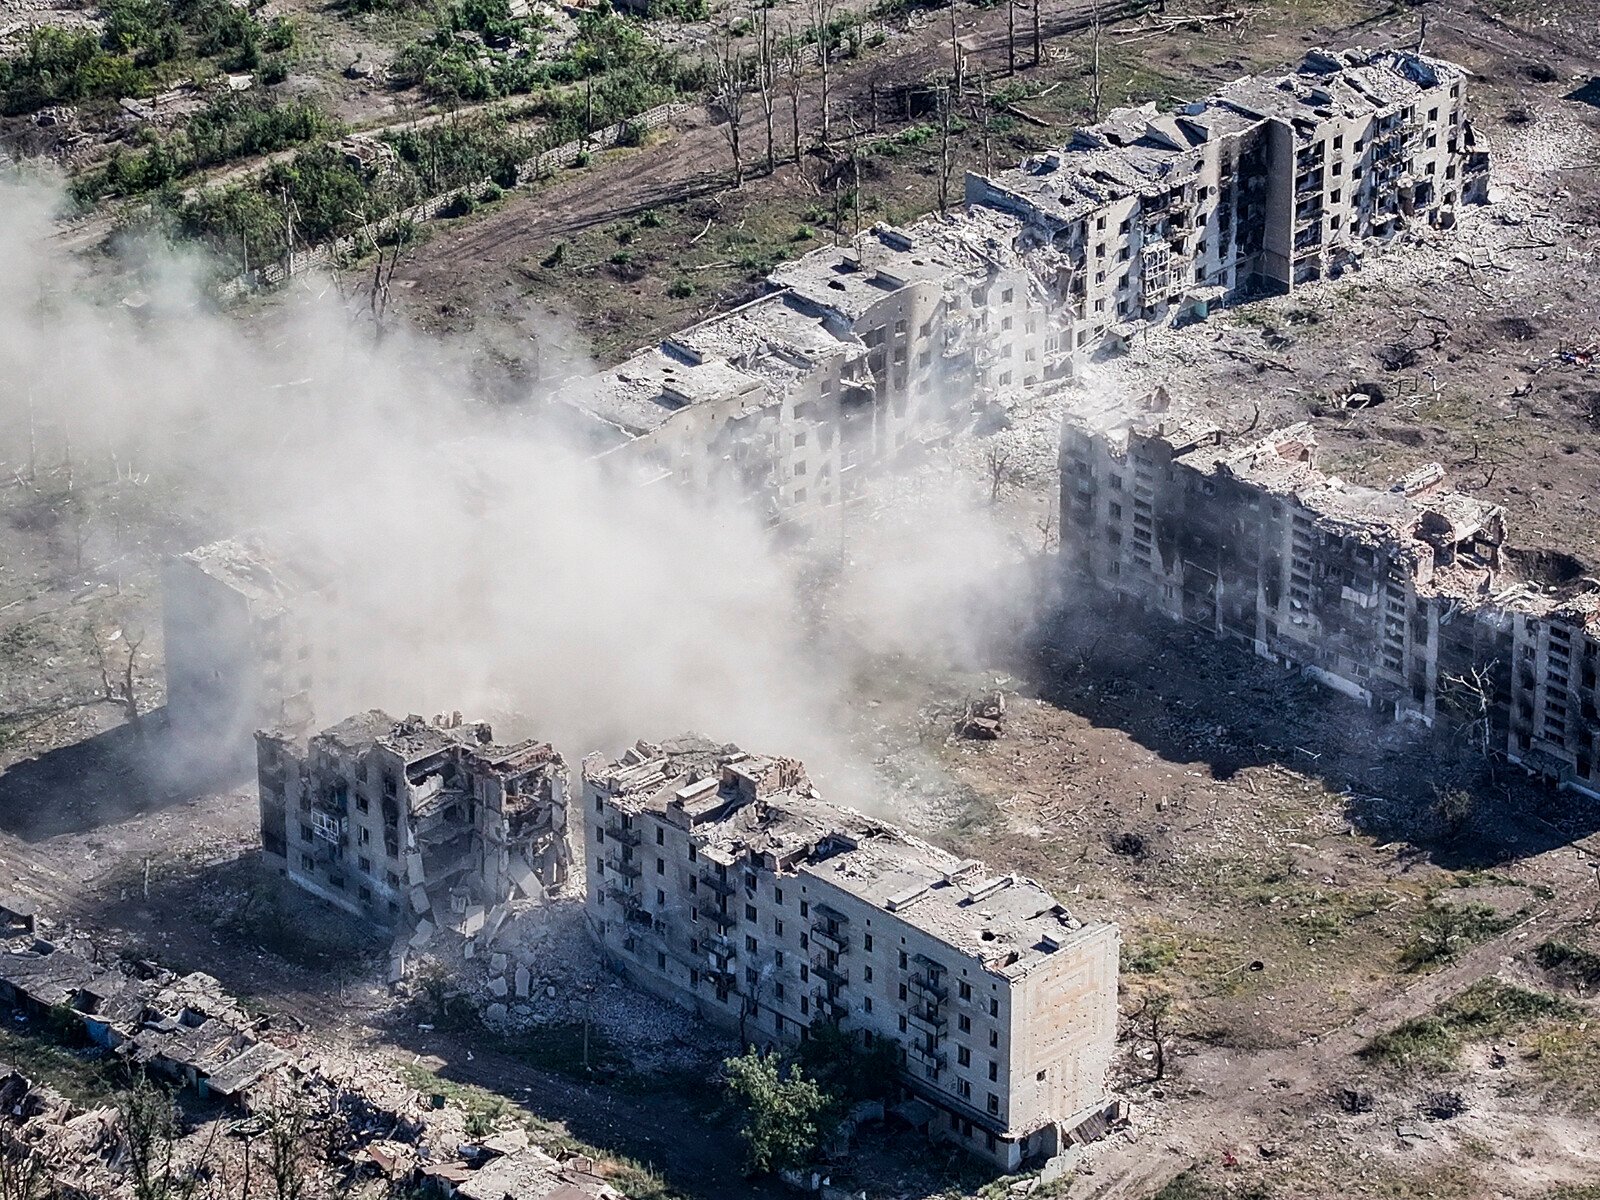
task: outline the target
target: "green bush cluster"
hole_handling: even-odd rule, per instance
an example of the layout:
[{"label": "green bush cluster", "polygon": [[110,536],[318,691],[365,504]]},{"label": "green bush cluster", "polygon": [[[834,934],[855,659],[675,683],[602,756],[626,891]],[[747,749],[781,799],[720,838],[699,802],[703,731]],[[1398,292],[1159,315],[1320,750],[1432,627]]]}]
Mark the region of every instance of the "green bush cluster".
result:
[{"label": "green bush cluster", "polygon": [[102,34],[45,27],[34,30],[19,54],[0,61],[0,110],[9,115],[24,114],[52,104],[84,102],[150,94],[165,81],[202,60],[233,72],[260,68],[265,55],[281,54],[294,46],[295,34],[292,23],[282,17],[263,23],[251,12],[223,0],[109,0],[100,8],[105,21]]},{"label": "green bush cluster", "polygon": [[225,261],[241,268],[283,257],[292,221],[294,246],[301,249],[342,237],[425,198],[489,178],[502,188],[516,184],[517,165],[535,152],[535,145],[525,134],[492,117],[395,131],[383,137],[394,157],[363,166],[329,145],[312,147],[246,181],[185,197],[170,188],[159,194],[154,208],[171,233],[205,243]]},{"label": "green bush cluster", "polygon": [[[511,17],[508,0],[455,0],[442,11],[433,34],[402,49],[391,69],[391,77],[400,87],[414,86],[440,101],[478,101],[557,88],[595,79],[593,128],[624,120],[678,91],[698,87],[699,77],[686,73],[675,57],[646,35],[640,25],[607,9],[589,10],[580,15],[578,35],[569,49],[557,58],[542,61],[538,55],[540,30],[536,21]],[[590,104],[583,95],[556,100],[547,95],[545,105],[576,107],[581,116]]]},{"label": "green bush cluster", "polygon": [[81,176],[73,185],[74,195],[87,202],[109,195],[135,195],[157,189],[199,171],[240,158],[269,153],[340,133],[341,127],[313,102],[298,99],[278,104],[263,96],[242,97],[228,96],[194,115],[182,130],[167,136],[151,134],[143,148],[130,152],[116,151],[106,164]]}]

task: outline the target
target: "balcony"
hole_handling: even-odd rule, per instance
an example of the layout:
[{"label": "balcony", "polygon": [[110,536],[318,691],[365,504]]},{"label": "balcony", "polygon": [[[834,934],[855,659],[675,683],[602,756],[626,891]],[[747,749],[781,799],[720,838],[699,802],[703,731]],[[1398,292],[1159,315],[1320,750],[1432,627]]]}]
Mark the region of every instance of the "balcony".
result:
[{"label": "balcony", "polygon": [[606,886],[605,894],[631,912],[638,910],[643,903],[639,894],[627,888],[613,883]]},{"label": "balcony", "polygon": [[702,870],[699,877],[702,884],[718,895],[726,897],[735,894],[737,886],[712,868]]},{"label": "balcony", "polygon": [[913,1011],[907,1015],[908,1024],[931,1038],[938,1039],[945,1035],[948,1025],[948,1018],[935,1012]]},{"label": "balcony", "polygon": [[734,913],[721,909],[704,910],[704,914],[720,928],[725,929],[730,928],[737,923],[738,918]]},{"label": "balcony", "polygon": [[819,977],[834,987],[848,986],[848,973],[835,968],[824,965],[814,965],[811,969],[813,974]]},{"label": "balcony", "polygon": [[607,839],[629,847],[637,847],[641,841],[641,832],[637,829],[623,826],[618,822],[610,822],[605,827],[605,834]]},{"label": "balcony", "polygon": [[943,1003],[948,998],[948,989],[932,982],[922,975],[913,975],[908,982],[908,986],[911,993],[917,996],[931,1007],[935,1007]]},{"label": "balcony", "polygon": [[638,879],[642,873],[640,865],[636,862],[618,857],[605,860],[608,870],[630,879]]},{"label": "balcony", "polygon": [[819,989],[812,993],[812,1003],[815,1014],[821,1017],[832,1020],[841,1019],[848,1015],[848,1009],[837,997],[829,995],[826,991]]},{"label": "balcony", "polygon": [[849,944],[841,935],[830,933],[826,925],[819,922],[813,925],[811,931],[811,940],[813,945],[836,955],[840,955],[848,952]]},{"label": "balcony", "polygon": [[915,1063],[923,1067],[930,1073],[936,1073],[946,1065],[946,1055],[935,1050],[930,1050],[920,1043],[913,1043],[906,1048],[908,1061]]}]

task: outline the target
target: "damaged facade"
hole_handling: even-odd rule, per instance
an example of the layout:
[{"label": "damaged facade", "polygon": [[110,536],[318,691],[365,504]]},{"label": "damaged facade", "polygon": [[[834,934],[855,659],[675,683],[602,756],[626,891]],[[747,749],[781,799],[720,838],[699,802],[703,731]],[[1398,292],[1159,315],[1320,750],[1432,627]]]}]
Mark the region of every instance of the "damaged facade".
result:
[{"label": "damaged facade", "polygon": [[1242,78],[1200,101],[1163,115],[1153,105],[1116,111],[1099,124],[1080,130],[1066,145],[992,177],[968,175],[967,202],[1008,212],[1026,224],[1021,246],[1061,302],[1061,341],[1075,351],[1096,349],[1108,339],[1125,341],[1143,326],[1204,317],[1211,306],[1251,292],[1278,291],[1340,272],[1360,258],[1365,246],[1417,225],[1450,228],[1460,205],[1487,201],[1488,161],[1463,113],[1464,70],[1449,63],[1402,50],[1311,52],[1293,74]]},{"label": "damaged facade", "polygon": [[1487,200],[1488,162],[1463,111],[1465,70],[1407,51],[1313,51],[1292,74],[1243,78],[1169,115],[1145,108],[1117,110],[1061,147],[993,176],[968,175],[965,213],[922,220],[904,231],[881,225],[846,245],[815,251],[772,272],[767,295],[636,353],[618,367],[570,386],[559,397],[602,453],[641,468],[646,477],[703,488],[730,481],[761,504],[768,522],[806,522],[857,494],[865,472],[969,425],[991,402],[1072,376],[1079,358],[1128,340],[1143,326],[1202,318],[1215,305],[1341,273],[1370,247],[1414,227],[1450,228],[1460,206]]},{"label": "damaged facade", "polygon": [[535,897],[566,878],[569,851],[565,837],[567,773],[563,759],[546,743],[529,740],[509,746],[495,744],[487,724],[451,718],[397,720],[374,709],[341,722],[308,739],[277,732],[258,732],[258,773],[262,838],[265,853],[295,884],[377,926],[390,927],[443,910],[459,918],[482,912],[516,893]]},{"label": "damaged facade", "polygon": [[608,960],[632,981],[758,1043],[802,1042],[820,1022],[899,1045],[904,1089],[939,1112],[931,1130],[1009,1169],[1034,1156],[1055,1154],[1079,1124],[1101,1112],[1115,1037],[1119,939],[1114,926],[1077,920],[1034,881],[1010,875],[992,876],[976,861],[958,859],[881,822],[818,798],[800,763],[687,737],[658,745],[642,743],[617,762],[585,761],[583,777],[588,918]]},{"label": "damaged facade", "polygon": [[1504,509],[1445,488],[1444,469],[1433,463],[1380,490],[1348,484],[1317,470],[1313,429],[1306,422],[1250,440],[1231,439],[1204,417],[1174,406],[1161,390],[1141,400],[1134,415],[1081,413],[1066,419],[1061,449],[1063,563],[1074,578],[1087,578],[1174,620],[1188,622],[1289,665],[1389,715],[1475,727],[1479,744],[1562,783],[1600,795],[1596,675],[1600,651],[1600,592],[1586,582],[1559,588],[1517,578],[1506,540]]},{"label": "damaged facade", "polygon": [[995,391],[1043,382],[1052,338],[1043,292],[1013,248],[1021,228],[1014,219],[988,211],[957,220],[927,219],[903,231],[880,225],[846,246],[822,249],[778,267],[769,278],[772,291],[749,304],[688,328],[608,371],[568,388],[558,397],[603,454],[638,468],[646,478],[707,489],[723,483],[756,500],[770,522],[801,520],[854,497],[867,470],[970,424],[975,407]]},{"label": "damaged facade", "polygon": [[302,562],[289,563],[258,537],[219,541],[168,559],[163,569],[163,616],[169,726],[182,737],[245,744],[254,730],[264,727],[297,727],[311,718],[312,650],[302,622],[304,606],[297,602],[314,588]]}]

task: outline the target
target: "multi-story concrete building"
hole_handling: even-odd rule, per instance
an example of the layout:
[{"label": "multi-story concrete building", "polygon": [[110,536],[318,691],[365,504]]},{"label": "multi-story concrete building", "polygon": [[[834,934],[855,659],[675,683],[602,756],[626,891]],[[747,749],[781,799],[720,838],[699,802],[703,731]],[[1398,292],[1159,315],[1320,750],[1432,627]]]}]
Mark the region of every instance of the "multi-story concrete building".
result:
[{"label": "multi-story concrete building", "polygon": [[302,600],[314,587],[301,564],[285,563],[257,538],[220,541],[169,559],[163,570],[164,636],[169,726],[181,736],[244,749],[257,727],[297,727],[310,719],[313,650],[306,636]]},{"label": "multi-story concrete building", "polygon": [[1041,383],[1050,376],[1054,339],[1043,290],[1013,247],[1020,231],[1015,221],[994,212],[955,219],[929,219],[903,231],[880,225],[844,247],[827,247],[774,270],[770,292],[749,304],[684,330],[597,377],[581,381],[560,395],[604,455],[640,466],[646,475],[702,488],[729,483],[761,504],[769,522],[803,521],[856,495],[863,474],[970,423],[975,412],[997,394]]},{"label": "multi-story concrete building", "polygon": [[494,907],[518,892],[533,897],[565,880],[570,851],[565,837],[567,774],[562,758],[547,744],[529,740],[510,746],[496,745],[488,725],[451,719],[429,722],[415,715],[399,721],[375,710],[350,718],[308,739],[272,731],[257,733],[261,827],[264,853],[292,882],[376,926],[389,927],[443,908],[455,916]]},{"label": "multi-story concrete building", "polygon": [[970,174],[966,188],[968,205],[997,208],[1024,222],[1019,246],[1062,302],[1063,341],[1074,351],[1093,350],[1110,339],[1125,340],[1145,325],[1204,317],[1211,306],[1248,293],[1280,290],[1340,272],[1360,257],[1367,242],[1387,240],[1411,225],[1451,227],[1460,204],[1486,201],[1488,163],[1463,112],[1464,71],[1446,62],[1403,51],[1312,52],[1291,75],[1243,78],[1168,115],[1151,106],[1114,111],[1104,122],[1078,131],[1066,145],[992,177]]},{"label": "multi-story concrete building", "polygon": [[874,818],[819,800],[800,763],[687,737],[658,745],[641,744],[614,763],[594,757],[583,764],[583,801],[588,917],[608,960],[635,982],[757,1042],[775,1045],[806,1040],[817,1023],[834,1023],[867,1041],[887,1039],[900,1047],[905,1089],[938,1110],[934,1131],[1010,1169],[1032,1156],[1055,1153],[1081,1122],[1101,1110],[1115,1035],[1119,937],[1111,924],[1079,921],[1032,880],[988,873],[978,861],[959,860]]},{"label": "multi-story concrete building", "polygon": [[1556,587],[1546,579],[1518,579],[1501,507],[1446,489],[1443,469],[1432,463],[1382,490],[1352,485],[1317,470],[1312,428],[1305,422],[1247,442],[1230,441],[1210,420],[1174,406],[1159,390],[1128,411],[1079,412],[1065,422],[1061,449],[1063,565],[1072,577],[1090,579],[1162,614],[1252,647],[1392,716],[1478,724],[1483,747],[1589,792],[1598,790],[1596,660],[1600,653],[1600,592],[1578,579]]}]

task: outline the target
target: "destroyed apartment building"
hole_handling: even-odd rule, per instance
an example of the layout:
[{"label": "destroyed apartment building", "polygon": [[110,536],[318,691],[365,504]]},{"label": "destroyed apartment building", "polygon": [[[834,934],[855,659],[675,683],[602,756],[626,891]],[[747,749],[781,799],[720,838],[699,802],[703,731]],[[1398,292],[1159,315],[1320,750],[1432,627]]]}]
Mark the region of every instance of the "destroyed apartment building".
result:
[{"label": "destroyed apartment building", "polygon": [[1069,415],[1060,445],[1062,560],[1069,577],[1093,581],[1175,621],[1188,622],[1289,665],[1388,715],[1475,728],[1474,742],[1559,783],[1600,796],[1597,668],[1600,664],[1600,592],[1590,580],[1564,584],[1517,578],[1502,507],[1447,489],[1440,465],[1422,467],[1384,490],[1353,485],[1318,471],[1313,428],[1304,422],[1246,442],[1229,438],[1204,416],[1175,405],[1159,389],[1127,411]]},{"label": "destroyed apartment building", "polygon": [[866,470],[965,428],[991,402],[1070,379],[1080,357],[1124,344],[1142,327],[1202,318],[1216,305],[1338,274],[1407,229],[1452,227],[1459,207],[1488,199],[1488,162],[1463,111],[1465,70],[1406,50],[1312,52],[1293,73],[1243,78],[1169,115],[1147,106],[1117,111],[1060,147],[993,176],[968,175],[965,213],[925,219],[904,230],[880,225],[843,246],[821,249],[772,271],[768,293],[743,307],[690,327],[558,396],[603,457],[700,490],[727,483],[760,503],[769,522],[802,524],[857,495]]},{"label": "destroyed apartment building", "polygon": [[588,919],[608,961],[635,983],[757,1043],[803,1042],[820,1023],[838,1026],[871,1044],[884,1038],[900,1047],[903,1086],[931,1132],[1007,1168],[1054,1153],[1103,1113],[1116,1029],[1119,940],[1115,926],[1078,920],[1031,879],[988,874],[980,863],[952,856],[873,818],[820,800],[799,761],[758,756],[689,736],[657,745],[642,743],[614,763],[592,756],[582,771]]},{"label": "destroyed apartment building", "polygon": [[536,898],[566,879],[570,851],[565,837],[567,773],[562,757],[547,743],[530,740],[507,746],[494,743],[489,725],[453,717],[427,721],[415,715],[399,721],[374,709],[308,737],[266,730],[257,734],[261,831],[265,854],[293,883],[379,928],[389,929],[421,919],[474,932],[515,895]]},{"label": "destroyed apartment building", "polygon": [[256,728],[294,728],[310,720],[314,654],[307,633],[304,598],[316,589],[303,556],[293,563],[276,553],[264,539],[252,536],[218,541],[170,558],[163,567],[163,615],[169,728],[184,738],[245,747]]},{"label": "destroyed apartment building", "polygon": [[1452,64],[1403,50],[1311,52],[1292,74],[1247,77],[1166,115],[1153,106],[1117,110],[1064,145],[991,177],[968,174],[967,204],[998,208],[1025,223],[1020,248],[1062,303],[1059,340],[1075,351],[1093,351],[1107,341],[1124,343],[1144,326],[1202,318],[1218,303],[1337,275],[1360,259],[1367,245],[1388,240],[1409,227],[1453,227],[1459,206],[1488,200],[1488,160],[1463,112],[1465,71]]},{"label": "destroyed apartment building", "polygon": [[635,466],[649,480],[673,481],[702,490],[723,486],[760,504],[769,522],[802,521],[855,496],[867,471],[970,424],[974,409],[995,393],[1045,380],[1053,347],[1042,292],[1012,247],[1020,230],[1014,218],[980,212],[960,220],[929,218],[903,231],[880,225],[846,245],[824,248],[774,269],[768,294],[637,352],[617,367],[566,388],[557,398],[576,416],[581,432],[607,461]]}]

